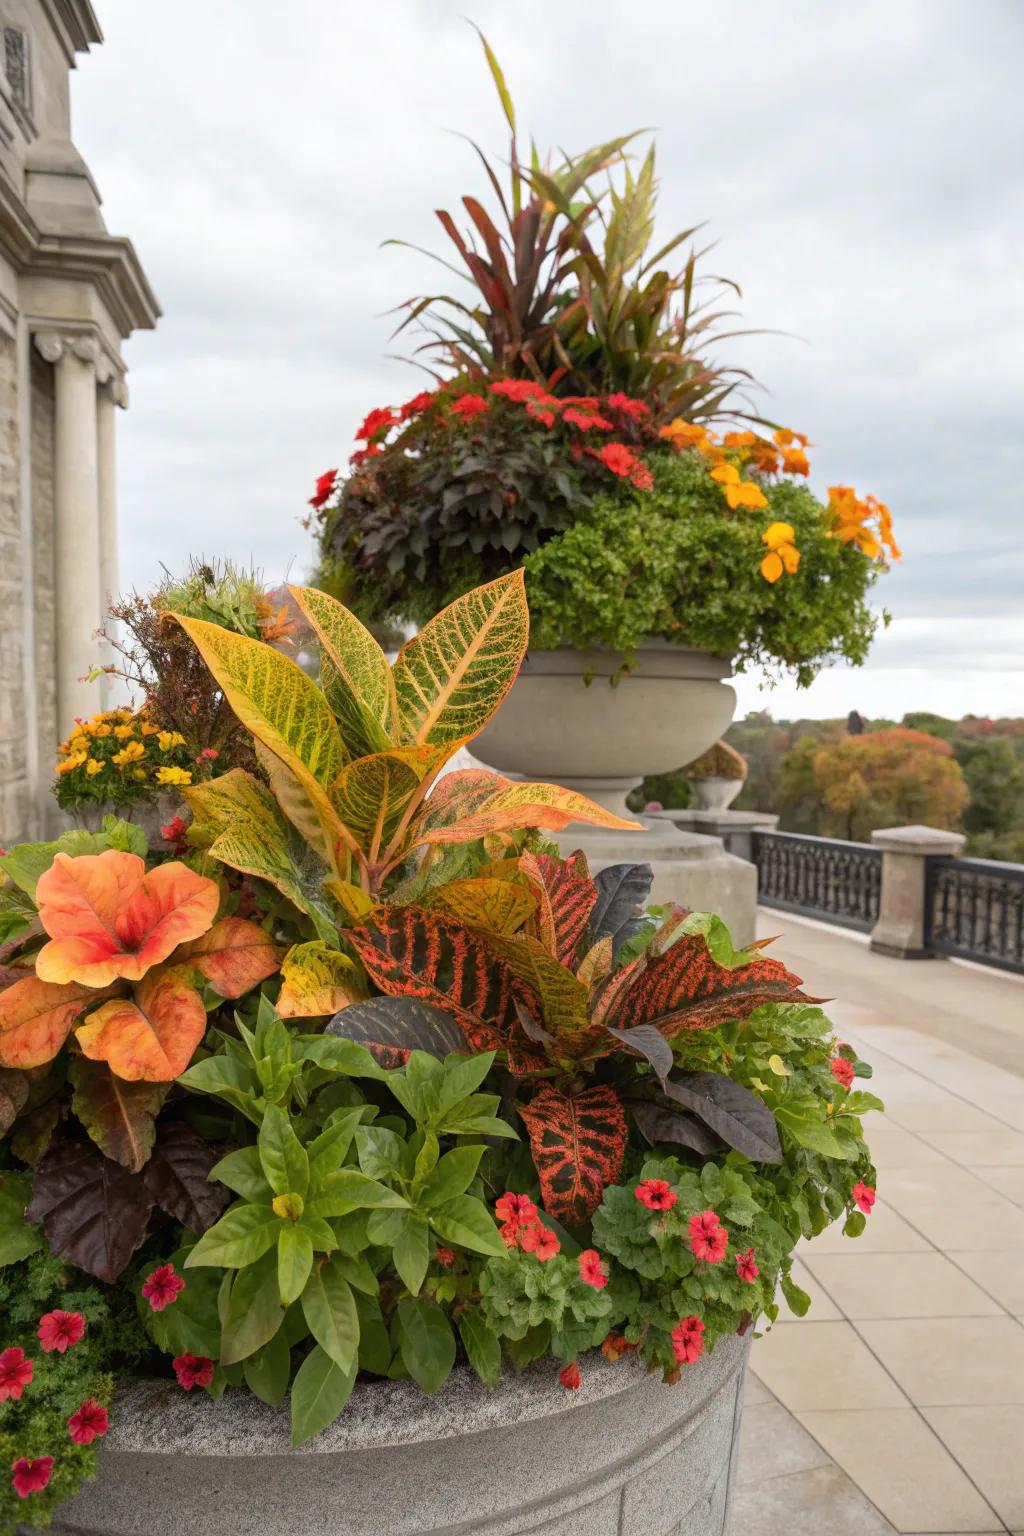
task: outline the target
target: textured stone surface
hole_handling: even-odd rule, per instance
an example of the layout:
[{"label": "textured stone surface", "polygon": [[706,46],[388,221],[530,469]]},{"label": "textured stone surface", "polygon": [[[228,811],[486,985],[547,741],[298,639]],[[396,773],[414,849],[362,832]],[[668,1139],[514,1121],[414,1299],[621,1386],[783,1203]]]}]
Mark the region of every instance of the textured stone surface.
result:
[{"label": "textured stone surface", "polygon": [[411,1383],[360,1383],[342,1418],[307,1445],[291,1449],[287,1409],[274,1410],[239,1392],[219,1401],[186,1397],[173,1386],[140,1382],[123,1394],[113,1431],[105,1441],[100,1474],[62,1512],[53,1529],[61,1536],[165,1536],[197,1531],[260,1536],[427,1536],[722,1536],[747,1352],[743,1342],[728,1338],[670,1389],[633,1358],[611,1365],[597,1354],[584,1360],[582,1389],[567,1394],[550,1365],[536,1367],[490,1392],[460,1367],[435,1397],[426,1399]]}]

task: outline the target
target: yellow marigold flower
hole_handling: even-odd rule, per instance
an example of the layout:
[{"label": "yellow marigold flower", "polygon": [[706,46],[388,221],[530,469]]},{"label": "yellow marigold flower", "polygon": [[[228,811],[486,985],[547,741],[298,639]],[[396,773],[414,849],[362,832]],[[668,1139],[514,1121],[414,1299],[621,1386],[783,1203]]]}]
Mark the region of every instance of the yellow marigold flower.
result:
[{"label": "yellow marigold flower", "polygon": [[762,491],[752,482],[742,480],[738,470],[733,464],[723,463],[715,466],[710,472],[713,479],[721,485],[729,507],[734,510],[741,507],[757,510],[767,507],[768,503]]},{"label": "yellow marigold flower", "polygon": [[783,448],[782,453],[782,466],[784,471],[791,474],[808,475],[810,468],[808,456],[803,449]]},{"label": "yellow marigold flower", "polygon": [[807,436],[801,433],[795,432],[788,429],[780,428],[775,431],[773,438],[776,444],[781,448],[789,448],[796,442],[802,449],[812,446]]},{"label": "yellow marigold flower", "polygon": [[185,746],[185,737],[178,731],[165,731],[158,732],[158,744],[161,751],[166,752],[177,746]]},{"label": "yellow marigold flower", "polygon": [[112,730],[110,725],[103,722],[94,725],[90,734],[96,738],[105,738],[111,736]]},{"label": "yellow marigold flower", "polygon": [[770,583],[774,584],[784,573],[794,575],[800,563],[800,553],[793,542],[795,535],[792,525],[782,522],[774,522],[762,533],[762,541],[767,545],[769,553],[761,560],[760,569],[762,576]]},{"label": "yellow marigold flower", "polygon": [[72,754],[57,764],[56,769],[57,774],[60,775],[70,772],[79,767],[86,762],[88,754],[83,751]]},{"label": "yellow marigold flower", "polygon": [[121,740],[125,740],[131,737],[134,733],[134,727],[129,724],[121,724],[114,727],[114,734],[117,739]]},{"label": "yellow marigold flower", "polygon": [[141,742],[133,740],[113,756],[113,762],[119,766],[127,766],[137,761],[145,756],[145,749]]},{"label": "yellow marigold flower", "polygon": [[157,782],[162,785],[190,785],[192,781],[191,771],[176,767],[162,767],[157,770],[156,777]]},{"label": "yellow marigold flower", "polygon": [[86,772],[91,777],[95,776],[104,770],[105,766],[105,762],[90,757],[86,763]]},{"label": "yellow marigold flower", "polygon": [[690,447],[704,448],[710,441],[708,431],[704,427],[687,422],[681,418],[677,418],[660,429],[659,436],[681,450]]},{"label": "yellow marigold flower", "polygon": [[132,779],[136,781],[144,782],[146,778],[146,770],[141,768],[137,768],[132,771]]}]

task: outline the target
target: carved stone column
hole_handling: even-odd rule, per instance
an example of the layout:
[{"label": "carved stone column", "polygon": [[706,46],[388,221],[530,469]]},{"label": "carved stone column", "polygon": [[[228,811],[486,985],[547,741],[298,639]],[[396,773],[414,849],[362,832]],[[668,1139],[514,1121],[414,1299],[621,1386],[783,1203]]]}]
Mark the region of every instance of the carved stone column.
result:
[{"label": "carved stone column", "polygon": [[101,660],[96,634],[102,620],[101,555],[97,413],[97,366],[102,355],[98,340],[90,333],[42,331],[34,339],[41,355],[55,366],[55,439],[54,550],[56,610],[56,652],[58,731],[64,734],[76,718],[93,714],[102,706],[99,685],[81,680]]},{"label": "carved stone column", "polygon": [[[122,377],[108,363],[109,377],[104,380],[102,367],[98,377],[100,385],[97,398],[98,499],[99,507],[101,621],[109,635],[113,633],[112,621],[107,618],[109,608],[119,591],[119,554],[117,508],[116,445],[116,410],[127,405],[127,387]],[[112,708],[119,700],[119,686],[116,679],[106,677],[101,680],[101,696],[105,708]],[[114,653],[109,643],[103,641],[100,645],[100,664],[109,665],[114,659]]]}]

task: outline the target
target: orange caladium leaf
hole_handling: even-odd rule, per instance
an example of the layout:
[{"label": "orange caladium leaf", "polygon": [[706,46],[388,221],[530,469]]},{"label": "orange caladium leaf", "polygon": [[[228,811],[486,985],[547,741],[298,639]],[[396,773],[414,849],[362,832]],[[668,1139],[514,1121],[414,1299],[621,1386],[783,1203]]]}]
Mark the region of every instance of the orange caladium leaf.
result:
[{"label": "orange caladium leaf", "polygon": [[76,1029],[76,1037],[84,1055],[93,1061],[106,1061],[115,1075],[129,1081],[141,1080],[163,1082],[176,1078],[185,1070],[206,1029],[206,1012],[201,996],[184,973],[171,968],[150,971],[135,988],[134,997],[115,999],[103,1004]]},{"label": "orange caladium leaf", "polygon": [[96,997],[95,989],[78,983],[54,984],[42,981],[33,975],[8,986],[0,995],[0,1066],[25,1069],[42,1065],[52,1060],[60,1050],[76,1019]]},{"label": "orange caladium leaf", "polygon": [[204,934],[180,947],[174,954],[174,964],[186,963],[201,972],[223,998],[236,1000],[279,969],[283,951],[271,941],[265,930],[257,923],[237,917],[225,917]]},{"label": "orange caladium leaf", "polygon": [[625,1111],[613,1086],[601,1084],[570,1096],[548,1084],[541,1086],[529,1104],[518,1109],[528,1131],[533,1159],[539,1176],[544,1209],[557,1220],[576,1226],[586,1221],[599,1204],[605,1187],[618,1181],[628,1138]]},{"label": "orange caladium leaf", "polygon": [[179,944],[200,937],[213,922],[220,900],[217,884],[177,862],[169,862],[147,872],[144,860],[136,854],[107,849],[102,854],[73,857],[60,852],[36,885],[39,918],[50,940],[36,955],[36,972],[41,981],[56,983],[79,982],[101,988],[118,979],[139,980],[153,966],[165,961]]},{"label": "orange caladium leaf", "polygon": [[283,982],[276,1006],[278,1014],[283,1018],[298,1018],[330,1016],[365,996],[365,988],[360,985],[357,968],[347,956],[319,941],[311,941],[291,947],[282,964]]}]

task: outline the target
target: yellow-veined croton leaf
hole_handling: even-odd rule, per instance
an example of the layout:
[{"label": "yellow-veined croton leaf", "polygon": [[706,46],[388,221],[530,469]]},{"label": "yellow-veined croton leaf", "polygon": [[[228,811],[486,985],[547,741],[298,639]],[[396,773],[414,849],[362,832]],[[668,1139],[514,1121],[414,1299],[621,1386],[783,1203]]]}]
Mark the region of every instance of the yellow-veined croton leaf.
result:
[{"label": "yellow-veined croton leaf", "polygon": [[288,826],[268,788],[242,769],[234,769],[216,779],[183,790],[183,795],[194,815],[194,834],[207,843],[210,856],[234,869],[269,882],[313,921],[320,936],[330,942],[336,941],[335,920],[323,893],[331,873],[330,867]]},{"label": "yellow-veined croton leaf", "polygon": [[330,800],[338,815],[353,834],[362,851],[375,860],[388,848],[404,815],[423,784],[442,767],[449,753],[446,747],[428,743],[399,747],[360,758],[347,765],[330,787]]},{"label": "yellow-veined croton leaf", "polygon": [[377,905],[374,899],[359,886],[350,881],[326,881],[326,889],[352,923],[361,924],[371,917]]},{"label": "yellow-veined croton leaf", "polygon": [[62,851],[38,881],[36,894],[40,921],[50,940],[36,956],[36,971],[40,980],[57,983],[76,981],[101,988],[118,979],[139,980],[153,966],[167,959],[178,945],[204,934],[216,916],[220,895],[217,884],[178,862],[169,862],[148,871],[141,856],[108,848],[102,854],[71,857]]},{"label": "yellow-veined croton leaf", "polygon": [[537,898],[525,884],[510,879],[482,876],[448,882],[430,893],[429,906],[440,910],[467,926],[500,935],[516,933],[537,909]]},{"label": "yellow-veined croton leaf", "polygon": [[465,594],[428,622],[403,648],[393,667],[402,741],[447,743],[454,750],[480,732],[499,707],[514,682],[526,650],[530,627],[523,573],[520,569]]},{"label": "yellow-veined croton leaf", "polygon": [[643,832],[642,824],[620,818],[582,795],[557,785],[513,781],[474,770],[457,771],[445,776],[414,819],[409,838],[409,845],[468,842],[492,833],[528,828],[561,831],[573,820],[620,830]]},{"label": "yellow-veined croton leaf", "polygon": [[366,997],[366,987],[361,984],[357,968],[347,956],[317,940],[293,946],[282,963],[283,982],[276,1006],[278,1014],[285,1018],[298,1018],[330,1016],[352,1003]]},{"label": "yellow-veined croton leaf", "polygon": [[87,1017],[75,1032],[83,1054],[91,1060],[107,1062],[112,1072],[125,1080],[168,1081],[183,1073],[206,1030],[206,1012],[201,996],[184,973],[170,967],[150,971],[135,987],[133,997],[112,999]]},{"label": "yellow-veined croton leaf", "polygon": [[174,615],[198,649],[239,721],[296,777],[311,802],[330,845],[345,843],[345,830],[330,805],[326,787],[335,780],[350,756],[335,718],[322,692],[296,663],[268,645],[229,631],[213,623]]},{"label": "yellow-veined croton leaf", "polygon": [[41,981],[35,976],[29,975],[4,989],[0,996],[0,1067],[25,1069],[40,1066],[52,1060],[59,1052],[76,1020],[98,996],[94,988],[78,983],[54,984]]},{"label": "yellow-veined croton leaf", "polygon": [[329,704],[341,724],[343,737],[350,751],[361,754],[385,751],[393,743],[397,709],[392,670],[380,645],[358,619],[334,598],[317,589],[292,586],[288,589],[316,633],[320,644],[320,684]]},{"label": "yellow-veined croton leaf", "polygon": [[234,999],[241,997],[279,969],[283,953],[258,923],[231,915],[220,920],[205,934],[178,949],[172,958],[175,964],[186,963],[198,970],[223,998]]}]

